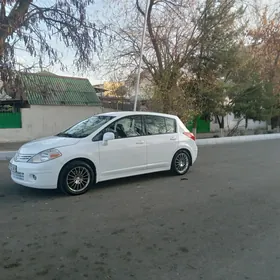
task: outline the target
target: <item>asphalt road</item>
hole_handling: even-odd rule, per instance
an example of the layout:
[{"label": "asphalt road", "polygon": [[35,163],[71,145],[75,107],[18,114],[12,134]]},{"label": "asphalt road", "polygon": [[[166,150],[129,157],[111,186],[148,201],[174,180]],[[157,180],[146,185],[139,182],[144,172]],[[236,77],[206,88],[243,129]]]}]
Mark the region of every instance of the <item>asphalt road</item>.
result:
[{"label": "asphalt road", "polygon": [[158,174],[114,181],[102,184],[85,195],[78,197],[70,197],[64,196],[55,191],[41,191],[24,188],[11,183],[7,169],[7,162],[0,162],[0,278],[4,280],[24,279],[49,280],[111,279],[122,280],[132,279],[147,280],[194,280],[198,279],[213,280],[237,280],[242,279],[263,280],[280,280],[280,140],[274,140],[232,145],[224,145],[200,148],[199,160],[186,177],[173,177],[168,174]]}]

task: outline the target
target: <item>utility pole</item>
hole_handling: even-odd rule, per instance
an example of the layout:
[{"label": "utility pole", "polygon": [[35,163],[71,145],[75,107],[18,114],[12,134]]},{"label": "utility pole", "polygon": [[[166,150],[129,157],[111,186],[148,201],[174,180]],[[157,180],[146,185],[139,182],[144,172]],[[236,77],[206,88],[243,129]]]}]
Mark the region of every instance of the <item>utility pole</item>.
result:
[{"label": "utility pole", "polygon": [[146,9],[144,19],[144,23],[142,35],[141,41],[140,58],[138,68],[137,78],[135,95],[134,106],[134,111],[138,110],[137,109],[137,104],[139,92],[140,82],[141,73],[142,61],[144,46],[145,42],[145,38],[147,23],[147,19],[149,6],[150,0],[146,0]]}]

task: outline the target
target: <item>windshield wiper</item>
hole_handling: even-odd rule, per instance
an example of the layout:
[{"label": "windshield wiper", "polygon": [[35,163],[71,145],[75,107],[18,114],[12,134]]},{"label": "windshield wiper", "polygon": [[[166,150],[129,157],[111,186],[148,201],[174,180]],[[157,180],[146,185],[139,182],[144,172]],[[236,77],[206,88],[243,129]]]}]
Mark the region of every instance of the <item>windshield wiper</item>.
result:
[{"label": "windshield wiper", "polygon": [[74,136],[74,135],[66,133],[60,133],[55,136],[62,137],[74,138],[78,138]]},{"label": "windshield wiper", "polygon": [[89,135],[82,135],[72,134],[64,133],[60,133],[55,136],[61,137],[76,138],[84,138],[88,136]]}]

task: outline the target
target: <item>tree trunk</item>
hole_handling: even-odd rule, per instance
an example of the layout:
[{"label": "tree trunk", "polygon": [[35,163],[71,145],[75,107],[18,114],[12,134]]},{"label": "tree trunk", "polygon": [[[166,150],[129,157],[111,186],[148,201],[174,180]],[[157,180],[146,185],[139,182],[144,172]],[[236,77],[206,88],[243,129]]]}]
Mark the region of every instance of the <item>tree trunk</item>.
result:
[{"label": "tree trunk", "polygon": [[277,126],[276,126],[278,134],[280,131],[280,116],[277,116]]},{"label": "tree trunk", "polygon": [[1,60],[1,59],[4,53],[5,47],[5,38],[0,35],[0,62]]},{"label": "tree trunk", "polygon": [[193,125],[192,132],[196,138],[197,135],[197,119],[199,118],[195,117],[193,121]]},{"label": "tree trunk", "polygon": [[223,137],[224,137],[224,116],[218,117],[220,116],[216,116],[219,124],[220,132],[220,136]]},{"label": "tree trunk", "polygon": [[173,97],[172,93],[175,86],[173,81],[172,80],[166,81],[163,85],[162,82],[162,77],[161,79],[156,81],[156,85],[158,86],[159,94],[159,98],[161,102],[162,106],[162,109],[163,113],[173,113]]},{"label": "tree trunk", "polygon": [[169,112],[169,106],[166,99],[164,97],[163,102],[163,113],[164,113],[168,114]]},{"label": "tree trunk", "polygon": [[272,129],[272,122],[270,117],[267,121],[267,131],[271,131]]},{"label": "tree trunk", "polygon": [[22,27],[23,24],[28,11],[32,0],[17,0],[10,12],[8,16],[6,16],[6,8],[7,10],[6,4],[7,6],[6,1],[1,1],[0,14],[0,62],[2,62],[4,51],[5,53],[5,43],[10,36],[17,30]]},{"label": "tree trunk", "polygon": [[122,99],[122,111],[124,111],[124,103]]},{"label": "tree trunk", "polygon": [[195,139],[197,136],[197,128],[193,127],[192,130],[193,135],[194,133]]},{"label": "tree trunk", "polygon": [[246,116],[245,121],[245,129],[249,128],[248,127],[248,118]]},{"label": "tree trunk", "polygon": [[0,89],[1,91],[6,88],[6,84],[8,75],[5,70],[4,63],[5,65],[5,60],[4,56],[5,50],[5,41],[6,39],[4,35],[0,33],[0,82],[2,82],[1,88]]},{"label": "tree trunk", "polygon": [[171,106],[168,94],[169,90],[169,89],[164,88],[166,89],[160,89],[160,93],[162,104],[163,108],[162,106],[163,113],[167,113],[166,114],[170,113],[171,109]]}]

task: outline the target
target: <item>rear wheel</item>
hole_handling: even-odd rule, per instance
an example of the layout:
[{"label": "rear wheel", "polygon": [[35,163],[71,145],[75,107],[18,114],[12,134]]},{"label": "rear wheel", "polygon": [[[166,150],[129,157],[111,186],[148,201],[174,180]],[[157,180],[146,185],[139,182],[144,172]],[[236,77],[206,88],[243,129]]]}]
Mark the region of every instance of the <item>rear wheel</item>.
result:
[{"label": "rear wheel", "polygon": [[191,163],[191,158],[187,150],[179,150],[174,156],[172,161],[171,170],[174,174],[179,175],[183,175],[187,173],[190,167]]},{"label": "rear wheel", "polygon": [[64,167],[60,175],[58,185],[59,189],[66,193],[66,194],[73,195],[79,195],[83,194],[89,190],[89,189],[93,184],[95,175],[91,167],[86,163],[82,161],[72,161]]}]

